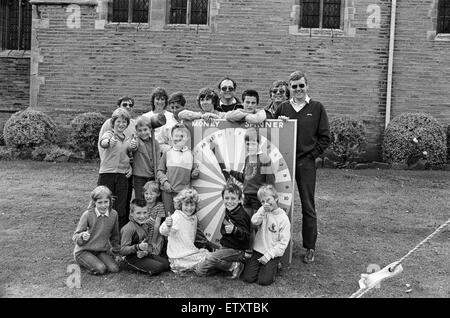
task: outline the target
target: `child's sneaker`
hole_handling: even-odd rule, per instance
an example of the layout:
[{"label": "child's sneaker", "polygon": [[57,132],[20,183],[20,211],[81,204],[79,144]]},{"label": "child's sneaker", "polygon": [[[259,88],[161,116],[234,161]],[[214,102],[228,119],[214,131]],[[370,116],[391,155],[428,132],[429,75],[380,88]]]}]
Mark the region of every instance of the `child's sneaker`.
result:
[{"label": "child's sneaker", "polygon": [[306,253],[303,259],[303,262],[308,264],[309,263],[315,262],[314,261],[314,251],[315,253],[314,249],[307,249]]},{"label": "child's sneaker", "polygon": [[230,279],[235,279],[239,278],[242,273],[244,269],[244,264],[239,262],[233,262],[233,264],[230,270],[231,270],[232,276],[231,274]]},{"label": "child's sneaker", "polygon": [[246,259],[247,259],[251,258],[253,254],[253,250],[246,250],[245,253],[245,255],[244,255]]}]

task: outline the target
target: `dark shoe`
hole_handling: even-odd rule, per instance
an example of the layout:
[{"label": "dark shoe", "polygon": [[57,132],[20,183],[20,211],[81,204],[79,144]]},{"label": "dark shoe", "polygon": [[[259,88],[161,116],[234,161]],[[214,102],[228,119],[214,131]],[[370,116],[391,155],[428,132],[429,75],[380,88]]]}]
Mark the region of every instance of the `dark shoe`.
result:
[{"label": "dark shoe", "polygon": [[239,262],[234,262],[231,269],[232,274],[230,277],[230,279],[235,279],[239,278],[242,273],[244,269],[244,264]]},{"label": "dark shoe", "polygon": [[306,253],[303,259],[303,262],[307,264],[310,263],[314,262],[314,251],[315,253],[314,249],[307,249]]}]

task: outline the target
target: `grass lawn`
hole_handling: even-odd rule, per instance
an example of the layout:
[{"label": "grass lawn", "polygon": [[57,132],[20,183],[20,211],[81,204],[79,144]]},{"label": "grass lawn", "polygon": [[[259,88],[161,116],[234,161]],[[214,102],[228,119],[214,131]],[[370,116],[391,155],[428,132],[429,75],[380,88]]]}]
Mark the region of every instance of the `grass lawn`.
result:
[{"label": "grass lawn", "polygon": [[[90,192],[96,185],[98,164],[50,163],[26,161],[0,161],[0,297],[234,297],[348,297],[357,290],[361,272],[365,273],[369,264],[378,264],[383,267],[399,259],[450,217],[450,172],[437,171],[353,170],[318,170],[318,181],[316,195],[319,229],[316,262],[307,266],[300,261],[304,251],[301,247],[301,212],[297,192],[293,226],[294,251],[292,264],[282,270],[274,284],[265,288],[237,280],[231,281],[222,276],[201,278],[193,276],[181,277],[169,272],[153,277],[125,271],[98,277],[82,272],[82,289],[71,289],[66,286],[67,266],[74,263],[72,256],[73,244],[71,237],[81,214],[87,206]],[[398,276],[382,282],[380,288],[371,291],[363,297],[450,297],[450,229],[446,228],[403,263],[404,271]]]}]

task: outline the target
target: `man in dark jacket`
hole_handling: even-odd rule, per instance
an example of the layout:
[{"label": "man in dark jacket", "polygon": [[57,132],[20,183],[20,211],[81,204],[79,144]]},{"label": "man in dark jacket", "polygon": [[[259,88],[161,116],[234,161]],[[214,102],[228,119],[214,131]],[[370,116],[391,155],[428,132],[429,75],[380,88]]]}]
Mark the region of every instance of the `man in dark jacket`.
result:
[{"label": "man in dark jacket", "polygon": [[306,75],[300,71],[296,71],[290,75],[289,82],[289,86],[291,93],[291,99],[280,104],[275,110],[274,117],[285,120],[290,119],[297,119],[296,164],[296,181],[300,196],[302,208],[302,227],[303,247],[307,249],[303,260],[306,264],[314,262],[314,255],[317,236],[317,219],[314,199],[316,179],[316,174],[315,159],[324,152],[331,142],[328,118],[324,106],[319,102],[311,99],[307,94],[308,88]]}]

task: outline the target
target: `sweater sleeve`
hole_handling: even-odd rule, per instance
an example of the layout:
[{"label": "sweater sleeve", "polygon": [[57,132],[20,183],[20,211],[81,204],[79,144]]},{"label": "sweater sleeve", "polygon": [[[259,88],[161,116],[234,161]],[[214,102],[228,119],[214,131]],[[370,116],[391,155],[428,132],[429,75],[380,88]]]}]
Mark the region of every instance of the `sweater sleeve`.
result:
[{"label": "sweater sleeve", "polygon": [[242,208],[242,217],[233,221],[235,226],[234,230],[232,234],[236,237],[236,239],[240,241],[247,242],[250,240],[250,218],[248,214]]},{"label": "sweater sleeve", "polygon": [[84,245],[87,241],[84,241],[81,236],[81,233],[87,231],[88,227],[88,219],[89,211],[85,211],[82,215],[79,221],[76,229],[72,238],[72,239],[76,244],[80,246]]},{"label": "sweater sleeve", "polygon": [[193,120],[202,118],[202,114],[201,112],[197,112],[186,109],[180,112],[179,111],[178,117],[183,120],[193,121]]},{"label": "sweater sleeve", "polygon": [[263,122],[263,121],[267,119],[266,113],[264,109],[260,110],[257,113],[253,114],[249,114],[245,116],[245,119],[247,123],[254,124],[259,124]]},{"label": "sweater sleeve", "polygon": [[178,220],[175,214],[172,217],[172,227],[168,227],[165,220],[163,223],[162,223],[159,230],[161,234],[165,236],[169,236],[177,231],[178,227]]},{"label": "sweater sleeve", "polygon": [[111,129],[110,124],[110,120],[106,120],[103,124],[101,128],[99,133],[98,144],[98,149],[100,152],[102,148],[103,150],[103,147],[101,147],[100,143],[102,139],[102,137],[105,133],[107,131]]},{"label": "sweater sleeve", "polygon": [[118,254],[119,253],[121,249],[120,242],[120,235],[118,218],[118,214],[116,214],[112,232],[111,234],[110,241],[112,247],[112,251],[114,254]]},{"label": "sweater sleeve", "polygon": [[289,243],[290,239],[290,222],[287,216],[288,215],[284,215],[280,225],[280,230],[278,235],[278,239],[275,243],[274,245],[270,246],[268,250],[264,255],[269,260],[274,258],[283,256],[286,249]]},{"label": "sweater sleeve", "polygon": [[164,236],[169,236],[170,232],[170,228],[167,226],[165,220],[161,225],[159,229],[161,235],[162,234]]},{"label": "sweater sleeve", "polygon": [[261,206],[257,211],[252,217],[251,219],[251,223],[256,226],[260,226],[262,224],[264,216],[265,216],[264,208]]},{"label": "sweater sleeve", "polygon": [[239,122],[245,120],[246,117],[246,113],[239,109],[235,109],[226,113],[225,119],[231,122]]},{"label": "sweater sleeve", "polygon": [[122,228],[121,233],[121,243],[120,254],[126,256],[126,255],[135,254],[137,250],[136,245],[132,244],[132,237],[134,233],[131,227],[127,225],[126,225]]},{"label": "sweater sleeve", "polygon": [[103,140],[112,138],[114,135],[114,134],[111,130],[107,130],[102,136],[99,141],[99,146],[103,148],[106,148],[110,146],[108,145],[107,147],[103,147],[101,144],[101,143]]},{"label": "sweater sleeve", "polygon": [[331,141],[330,131],[328,117],[326,112],[325,109],[321,103],[320,105],[321,109],[318,129],[317,133],[318,137],[318,140],[314,149],[310,152],[313,158],[315,159],[323,153],[327,148],[330,145]]},{"label": "sweater sleeve", "polygon": [[234,170],[232,170],[230,171],[230,175],[232,175],[235,179],[236,177],[236,180],[240,182],[244,182],[244,174],[243,172],[239,172]]}]

